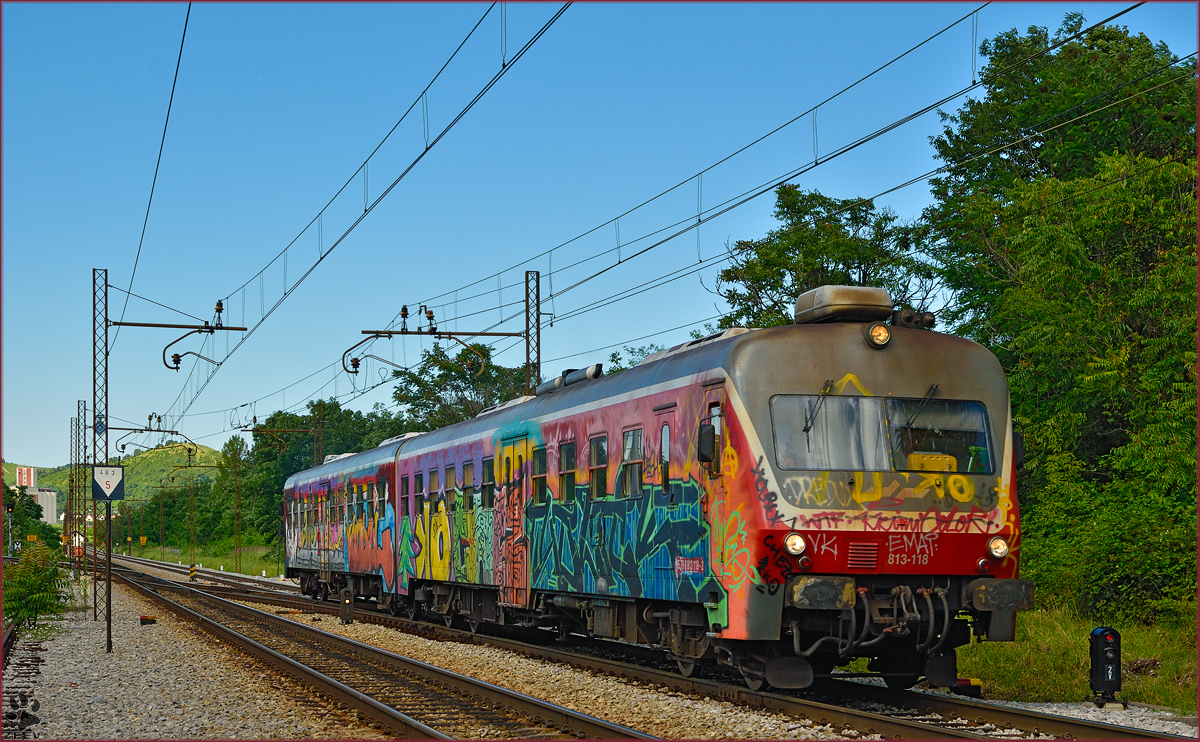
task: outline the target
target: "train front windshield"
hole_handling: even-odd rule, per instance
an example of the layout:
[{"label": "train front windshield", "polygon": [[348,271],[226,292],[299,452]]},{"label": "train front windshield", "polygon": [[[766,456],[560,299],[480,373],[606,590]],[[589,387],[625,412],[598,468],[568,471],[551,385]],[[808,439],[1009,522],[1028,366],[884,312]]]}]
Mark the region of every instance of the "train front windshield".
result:
[{"label": "train front windshield", "polygon": [[942,471],[985,474],[994,473],[994,459],[988,438],[986,409],[981,402],[816,395],[776,395],[771,402],[776,461],[781,468],[789,470],[912,471]]}]

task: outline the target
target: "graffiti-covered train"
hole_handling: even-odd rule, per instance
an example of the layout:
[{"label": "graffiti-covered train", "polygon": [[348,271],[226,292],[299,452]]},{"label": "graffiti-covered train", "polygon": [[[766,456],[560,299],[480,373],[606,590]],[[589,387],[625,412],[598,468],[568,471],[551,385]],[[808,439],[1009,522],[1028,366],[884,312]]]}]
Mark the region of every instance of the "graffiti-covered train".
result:
[{"label": "graffiti-covered train", "polygon": [[802,687],[857,657],[866,657],[891,686],[907,687],[924,675],[932,686],[956,681],[954,650],[972,638],[1012,641],[1016,612],[1032,608],[1032,584],[1017,578],[1020,535],[1014,477],[1022,453],[1013,433],[1007,385],[997,358],[975,342],[931,330],[933,317],[895,309],[885,289],[826,285],[798,297],[794,325],[759,329],[735,328],[652,354],[635,367],[604,377],[598,365],[565,373],[524,396],[437,431],[400,436],[368,451],[336,457],[286,480],[286,571],[314,596],[347,589],[391,611],[478,628],[481,623],[517,624],[659,647],[672,655],[685,675],[713,662],[737,668],[750,686]]}]

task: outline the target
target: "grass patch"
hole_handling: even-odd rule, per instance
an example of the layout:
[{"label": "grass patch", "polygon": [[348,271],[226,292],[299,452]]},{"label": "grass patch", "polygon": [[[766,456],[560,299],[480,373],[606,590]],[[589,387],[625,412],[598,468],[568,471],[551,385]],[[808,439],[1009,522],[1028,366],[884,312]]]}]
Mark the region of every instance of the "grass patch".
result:
[{"label": "grass patch", "polygon": [[[272,557],[269,546],[242,546],[241,551],[241,573],[260,577],[264,571],[267,577],[279,577],[281,564],[278,558],[278,550]],[[223,566],[225,571],[233,572],[235,567],[235,557],[232,547],[219,543],[206,546],[197,546],[195,550],[196,561],[208,569],[219,569]],[[173,561],[186,565],[190,563],[189,551],[186,547],[173,551],[169,549],[161,550],[155,545],[141,546],[135,543],[132,548],[132,556],[153,559],[163,559],[169,562]]]},{"label": "grass patch", "polygon": [[[1101,624],[1082,618],[1065,608],[1055,607],[1020,614],[1017,623],[1017,642],[977,643],[957,649],[959,676],[982,678],[985,698],[1035,702],[1065,702],[1085,700],[1090,697],[1088,639],[1089,632]],[[1197,675],[1196,624],[1188,622],[1147,626],[1135,624],[1112,624],[1121,633],[1123,674],[1120,699],[1172,708],[1195,713],[1197,709]]]}]

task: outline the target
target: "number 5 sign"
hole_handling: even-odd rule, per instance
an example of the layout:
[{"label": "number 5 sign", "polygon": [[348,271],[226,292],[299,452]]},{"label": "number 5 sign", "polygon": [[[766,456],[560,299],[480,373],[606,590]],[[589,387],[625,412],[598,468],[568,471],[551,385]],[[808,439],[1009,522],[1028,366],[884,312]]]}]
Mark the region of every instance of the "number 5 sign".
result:
[{"label": "number 5 sign", "polygon": [[92,499],[111,501],[124,499],[123,466],[93,466]]}]

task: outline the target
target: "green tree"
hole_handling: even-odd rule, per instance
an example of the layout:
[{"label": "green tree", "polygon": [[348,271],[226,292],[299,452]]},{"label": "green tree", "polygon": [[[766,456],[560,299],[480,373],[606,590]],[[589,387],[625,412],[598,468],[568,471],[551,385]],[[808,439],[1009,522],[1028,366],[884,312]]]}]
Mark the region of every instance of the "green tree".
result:
[{"label": "green tree", "polygon": [[[253,447],[247,452],[243,472],[243,538],[247,538],[245,530],[248,524],[265,543],[277,543],[281,532],[283,487],[288,477],[315,465],[313,426],[319,426],[322,459],[327,455],[358,452],[375,446],[383,440],[406,431],[404,420],[398,419],[379,406],[367,414],[343,408],[335,399],[309,401],[306,415],[279,411],[256,423],[257,428],[266,431],[294,431],[290,432],[262,432],[253,434]],[[222,530],[224,537],[232,537],[232,509]],[[237,444],[227,443],[227,456]],[[230,508],[231,498],[227,493],[224,498]]]},{"label": "green tree", "polygon": [[1035,59],[1023,60],[1080,31],[1085,20],[1078,13],[1068,13],[1058,33],[1052,38],[1045,27],[1032,26],[1023,36],[1015,28],[982,43],[979,52],[988,59],[982,70],[983,96],[967,100],[955,113],[942,113],[943,133],[930,139],[946,171],[930,181],[935,202],[924,213],[926,227],[919,241],[939,268],[939,278],[955,299],[945,316],[969,336],[982,341],[998,330],[992,323],[992,308],[1004,286],[1005,273],[983,239],[991,202],[1003,205],[1012,197],[1009,190],[1043,177],[1063,181],[1094,176],[1098,155],[1118,153],[1184,161],[1195,156],[1196,59],[1169,66],[1176,58],[1164,43],[1154,44],[1144,34],[1131,35],[1125,27],[1102,26]]},{"label": "green tree", "polygon": [[525,371],[523,367],[509,368],[493,363],[491,348],[481,344],[474,344],[452,356],[440,344],[424,352],[416,368],[394,372],[398,382],[392,398],[401,406],[400,416],[403,426],[408,430],[433,430],[474,417],[487,408],[523,395],[525,384]]},{"label": "green tree", "polygon": [[26,543],[26,536],[33,535],[53,549],[60,547],[61,527],[42,522],[43,508],[36,501],[35,497],[27,492],[27,488],[23,485],[19,487],[5,486],[5,502],[13,504],[13,512],[11,516],[12,537],[14,543]]},{"label": "green tree", "polygon": [[619,351],[611,352],[605,372],[608,376],[638,365],[646,357],[664,349],[663,346],[651,343],[643,346],[623,346],[624,359]]},{"label": "green tree", "polygon": [[933,273],[913,252],[909,231],[889,208],[877,209],[872,201],[854,198],[837,199],[787,183],[776,190],[775,216],[783,223],[763,239],[737,241],[729,250],[733,264],[719,272],[715,291],[730,305],[731,311],[720,320],[719,327],[747,326],[764,327],[793,323],[796,298],[806,291],[827,284],[880,286],[889,290],[895,303],[911,305],[923,312],[931,307],[936,297]]},{"label": "green tree", "polygon": [[1196,159],[1183,163],[1126,155],[1101,155],[1093,165],[1094,176],[1071,179],[1043,178],[1008,189],[1002,202],[977,200],[963,217],[994,226],[979,235],[993,261],[998,288],[988,308],[991,345],[1009,374],[1015,419],[1024,427],[1029,461],[1018,482],[1024,525],[1023,564],[1045,592],[1074,600],[1079,608],[1100,615],[1122,614],[1150,620],[1164,613],[1194,611],[1195,560],[1179,556],[1194,553],[1196,541]]}]

